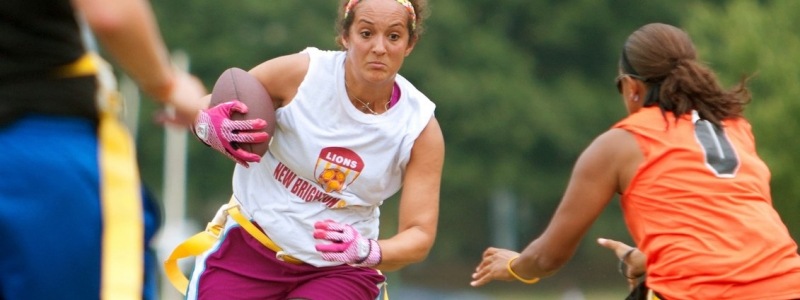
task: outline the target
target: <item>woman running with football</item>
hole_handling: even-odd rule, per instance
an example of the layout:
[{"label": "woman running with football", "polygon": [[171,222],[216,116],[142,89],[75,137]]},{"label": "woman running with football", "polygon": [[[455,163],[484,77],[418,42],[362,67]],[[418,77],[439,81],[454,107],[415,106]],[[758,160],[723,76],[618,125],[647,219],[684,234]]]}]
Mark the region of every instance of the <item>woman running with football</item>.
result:
[{"label": "woman running with football", "polygon": [[[222,236],[212,249],[198,257],[188,291],[188,298],[221,299],[375,299],[385,278],[380,271],[396,270],[426,258],[434,242],[438,219],[440,180],[444,157],[443,135],[434,114],[435,104],[397,72],[420,38],[426,5],[426,0],[349,0],[340,5],[337,40],[343,51],[325,51],[314,48],[268,60],[248,71],[264,85],[274,103],[277,124],[268,152],[262,157],[224,150],[228,140],[208,141],[209,145],[241,162],[234,168],[232,205],[238,205],[245,222],[228,219]],[[398,231],[394,236],[379,240],[380,204],[401,190]],[[223,103],[204,111],[210,118],[199,118],[206,128],[219,126],[229,118],[231,105]],[[246,231],[247,223],[255,225],[256,231]]]},{"label": "woman running with football", "polygon": [[520,280],[529,284],[553,274],[571,258],[583,236],[616,193],[621,194],[621,205],[630,234],[640,251],[630,252],[630,247],[602,239],[598,242],[615,250],[619,257],[629,263],[639,262],[626,276],[642,275],[646,263],[646,284],[650,290],[645,299],[800,299],[800,258],[796,245],[772,204],[769,185],[770,171],[757,154],[750,123],[742,116],[744,105],[751,99],[744,80],[732,90],[722,90],[713,71],[698,61],[694,45],[685,31],[669,25],[656,23],[643,26],[629,36],[622,49],[617,86],[629,115],[595,139],[579,158],[561,203],[546,230],[520,253],[505,249],[487,248],[472,278],[472,286],[481,286],[493,280]]}]

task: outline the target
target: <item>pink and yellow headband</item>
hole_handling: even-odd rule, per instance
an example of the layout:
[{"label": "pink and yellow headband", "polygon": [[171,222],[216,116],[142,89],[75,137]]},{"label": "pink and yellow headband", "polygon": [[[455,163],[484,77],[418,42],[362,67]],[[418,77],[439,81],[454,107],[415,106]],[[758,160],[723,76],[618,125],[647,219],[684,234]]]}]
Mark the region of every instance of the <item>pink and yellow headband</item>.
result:
[{"label": "pink and yellow headband", "polygon": [[[411,19],[411,26],[414,30],[416,26],[416,16],[414,8],[412,4],[409,0],[394,0],[396,1],[405,7],[410,15]],[[349,0],[345,7],[344,18],[348,18],[347,17],[352,9],[360,0]]]}]

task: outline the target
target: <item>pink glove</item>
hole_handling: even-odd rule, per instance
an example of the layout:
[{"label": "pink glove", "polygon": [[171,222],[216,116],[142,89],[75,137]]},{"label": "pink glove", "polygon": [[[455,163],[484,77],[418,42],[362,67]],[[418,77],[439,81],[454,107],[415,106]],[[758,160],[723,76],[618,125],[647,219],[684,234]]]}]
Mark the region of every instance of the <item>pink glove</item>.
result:
[{"label": "pink glove", "polygon": [[314,238],[326,240],[333,243],[318,244],[315,246],[317,251],[321,253],[322,258],[328,261],[343,262],[354,266],[363,267],[371,267],[377,265],[381,262],[381,250],[377,241],[363,238],[352,226],[345,224],[341,224],[331,220],[319,221],[314,224],[315,230],[313,234]]},{"label": "pink glove", "polygon": [[240,148],[234,148],[231,144],[232,142],[241,143],[260,143],[266,141],[270,136],[264,131],[252,132],[255,130],[260,130],[266,127],[266,121],[262,119],[236,120],[230,120],[232,112],[247,113],[247,108],[245,104],[237,100],[222,103],[210,108],[200,111],[194,123],[193,130],[198,138],[207,145],[224,154],[238,163],[246,167],[248,166],[248,162],[259,162],[261,158],[259,155],[246,151]]}]

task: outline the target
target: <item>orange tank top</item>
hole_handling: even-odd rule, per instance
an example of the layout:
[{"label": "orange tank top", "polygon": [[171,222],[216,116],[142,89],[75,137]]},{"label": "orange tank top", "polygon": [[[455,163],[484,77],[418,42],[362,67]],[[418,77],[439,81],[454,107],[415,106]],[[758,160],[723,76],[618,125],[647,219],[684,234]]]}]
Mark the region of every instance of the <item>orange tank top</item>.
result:
[{"label": "orange tank top", "polygon": [[769,169],[757,154],[750,124],[744,118],[725,120],[721,130],[704,120],[698,120],[694,114],[683,115],[677,121],[672,113],[663,114],[658,107],[649,107],[631,115],[614,126],[626,130],[634,135],[644,155],[644,161],[638,168],[621,200],[625,221],[636,244],[647,256],[647,285],[668,299],[800,299],[800,257],[796,245],[772,204],[769,185],[770,175]]}]

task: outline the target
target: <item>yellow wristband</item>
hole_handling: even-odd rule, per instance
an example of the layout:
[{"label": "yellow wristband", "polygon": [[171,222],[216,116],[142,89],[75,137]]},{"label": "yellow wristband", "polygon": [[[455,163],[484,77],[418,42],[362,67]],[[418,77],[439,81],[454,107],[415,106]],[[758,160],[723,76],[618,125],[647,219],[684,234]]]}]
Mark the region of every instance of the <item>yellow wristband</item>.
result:
[{"label": "yellow wristband", "polygon": [[507,264],[507,269],[510,274],[515,278],[520,281],[527,284],[532,284],[537,283],[540,279],[541,278],[537,277],[530,279],[525,279],[515,273],[511,267],[512,262],[517,259],[519,255],[509,259],[509,260]]}]

